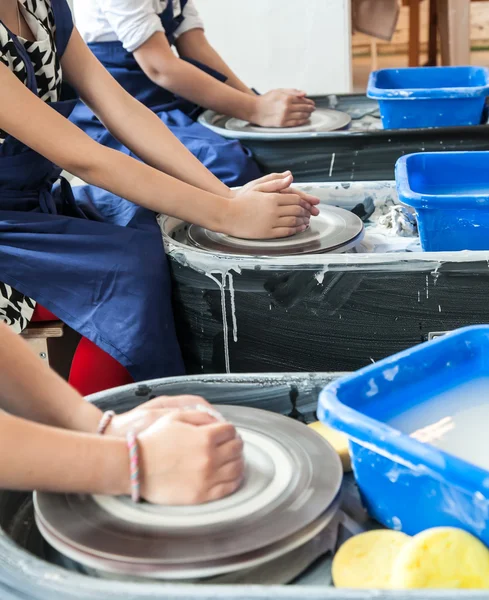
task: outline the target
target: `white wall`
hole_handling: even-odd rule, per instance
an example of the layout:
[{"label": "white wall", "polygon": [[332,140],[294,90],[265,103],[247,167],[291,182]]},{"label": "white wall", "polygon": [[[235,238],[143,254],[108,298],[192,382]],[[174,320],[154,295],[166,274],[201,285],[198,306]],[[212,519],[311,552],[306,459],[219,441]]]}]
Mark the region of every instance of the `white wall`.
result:
[{"label": "white wall", "polygon": [[346,93],[351,91],[351,31],[350,0],[194,0],[204,20],[208,38],[228,63],[246,83],[262,92],[279,87],[293,87],[304,89],[308,94]]},{"label": "white wall", "polygon": [[280,87],[294,87],[305,90],[308,94],[347,93],[352,90],[351,57],[351,31],[350,0],[194,0],[205,22],[207,36],[226,61],[246,83],[261,92]]}]

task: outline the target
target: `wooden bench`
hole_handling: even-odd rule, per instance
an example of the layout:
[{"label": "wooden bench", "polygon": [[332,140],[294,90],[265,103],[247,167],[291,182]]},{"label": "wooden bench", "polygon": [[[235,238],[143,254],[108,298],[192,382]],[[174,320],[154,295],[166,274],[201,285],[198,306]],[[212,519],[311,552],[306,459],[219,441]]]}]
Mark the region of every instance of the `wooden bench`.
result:
[{"label": "wooden bench", "polygon": [[51,341],[57,339],[62,338],[64,334],[64,324],[58,320],[53,322],[48,322],[30,323],[27,328],[23,331],[21,335],[27,342],[34,352],[38,354],[40,358],[46,361],[49,366],[50,362],[49,358]]}]

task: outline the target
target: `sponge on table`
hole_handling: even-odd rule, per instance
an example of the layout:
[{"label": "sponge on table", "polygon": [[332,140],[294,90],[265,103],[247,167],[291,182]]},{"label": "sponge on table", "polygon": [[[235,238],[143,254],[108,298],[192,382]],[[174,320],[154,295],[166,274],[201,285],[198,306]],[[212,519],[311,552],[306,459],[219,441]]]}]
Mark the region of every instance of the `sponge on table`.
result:
[{"label": "sponge on table", "polygon": [[333,429],[325,425],[319,421],[309,424],[309,427],[316,431],[320,435],[328,441],[338,454],[342,463],[344,472],[348,472],[351,471],[351,463],[348,444],[348,439],[344,434]]},{"label": "sponge on table", "polygon": [[334,586],[344,588],[377,589],[391,589],[391,575],[393,563],[404,545],[409,542],[410,537],[401,532],[388,530],[375,530],[359,534],[351,538],[343,544],[335,555],[332,566],[332,574]]},{"label": "sponge on table", "polygon": [[393,565],[392,576],[392,586],[398,589],[440,588],[447,589],[489,589],[489,550],[476,538],[463,530],[449,527],[439,527],[427,530],[411,538],[409,542],[402,547]]}]

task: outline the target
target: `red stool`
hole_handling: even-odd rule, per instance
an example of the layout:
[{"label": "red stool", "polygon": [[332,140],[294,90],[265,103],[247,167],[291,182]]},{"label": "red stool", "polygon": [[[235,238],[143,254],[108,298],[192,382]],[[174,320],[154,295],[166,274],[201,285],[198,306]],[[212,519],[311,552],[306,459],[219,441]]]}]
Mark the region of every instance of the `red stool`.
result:
[{"label": "red stool", "polygon": [[59,321],[59,319],[49,311],[37,303],[32,317],[31,322],[40,322],[55,321]]},{"label": "red stool", "polygon": [[[82,337],[78,345],[74,355],[69,376],[69,382],[78,392],[84,396],[134,382],[127,370],[111,356],[86,338]],[[37,303],[31,322],[60,321],[57,317]]]}]

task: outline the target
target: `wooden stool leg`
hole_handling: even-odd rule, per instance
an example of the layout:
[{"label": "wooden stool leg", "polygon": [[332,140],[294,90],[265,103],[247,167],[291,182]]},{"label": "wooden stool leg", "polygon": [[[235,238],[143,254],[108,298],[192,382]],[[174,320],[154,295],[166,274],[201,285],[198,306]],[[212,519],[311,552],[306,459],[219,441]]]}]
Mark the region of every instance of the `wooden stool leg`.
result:
[{"label": "wooden stool leg", "polygon": [[42,359],[46,361],[49,366],[50,363],[49,350],[49,346],[48,342],[54,339],[63,337],[64,329],[64,325],[60,322],[54,322],[46,323],[40,322],[38,323],[30,323],[26,329],[21,333],[21,337],[24,338],[33,351]]},{"label": "wooden stool leg", "polygon": [[409,67],[415,67],[419,66],[420,42],[420,0],[410,0],[409,19]]},{"label": "wooden stool leg", "polygon": [[438,23],[437,4],[437,0],[429,0],[429,30],[428,53],[428,59],[427,66],[436,66],[438,61],[437,62],[438,34]]},{"label": "wooden stool leg", "polygon": [[27,341],[32,350],[42,359],[46,361],[49,366],[49,354],[47,340],[46,338],[35,338]]},{"label": "wooden stool leg", "polygon": [[372,39],[371,42],[371,70],[374,71],[378,70],[378,57],[377,44],[376,40]]},{"label": "wooden stool leg", "polygon": [[438,18],[441,52],[442,65],[447,66],[466,65],[470,65],[470,0],[437,0]]}]

